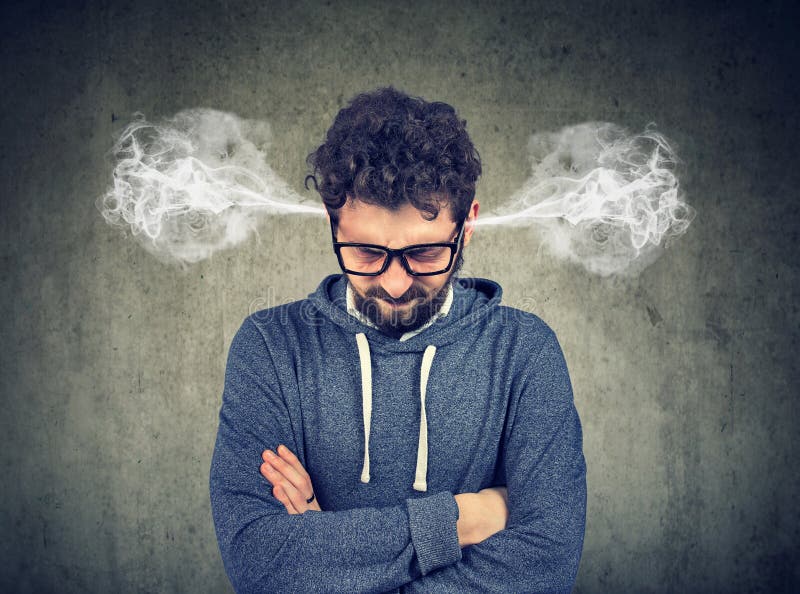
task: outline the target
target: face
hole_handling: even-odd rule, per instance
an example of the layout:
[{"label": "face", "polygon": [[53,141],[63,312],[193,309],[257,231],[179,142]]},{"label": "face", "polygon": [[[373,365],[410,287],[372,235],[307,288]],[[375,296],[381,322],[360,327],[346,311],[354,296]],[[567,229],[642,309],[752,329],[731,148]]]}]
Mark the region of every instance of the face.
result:
[{"label": "face", "polygon": [[[463,260],[463,248],[458,250],[454,264],[450,271],[437,276],[409,276],[398,257],[393,259],[384,273],[371,277],[347,274],[348,280],[353,290],[356,307],[383,332],[396,337],[422,326],[439,311],[447,295],[447,289]],[[409,203],[395,211],[358,201],[349,200],[340,210],[336,234],[337,241],[377,244],[396,249],[415,244],[455,241],[459,224],[454,221],[449,207],[441,209],[436,219],[429,221],[424,219],[421,212]],[[479,208],[478,202],[473,200],[464,231],[463,247],[469,243],[473,230],[473,223]]]}]

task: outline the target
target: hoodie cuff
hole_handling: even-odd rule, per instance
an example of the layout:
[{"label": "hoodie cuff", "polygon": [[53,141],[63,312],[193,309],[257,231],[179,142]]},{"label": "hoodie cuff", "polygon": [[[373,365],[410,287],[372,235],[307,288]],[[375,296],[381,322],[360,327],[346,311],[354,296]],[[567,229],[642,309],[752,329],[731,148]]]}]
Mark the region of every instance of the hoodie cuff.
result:
[{"label": "hoodie cuff", "polygon": [[456,525],[459,513],[457,504],[452,493],[445,491],[426,497],[406,500],[412,541],[416,551],[419,567],[423,576],[437,569],[459,561],[462,557]]}]

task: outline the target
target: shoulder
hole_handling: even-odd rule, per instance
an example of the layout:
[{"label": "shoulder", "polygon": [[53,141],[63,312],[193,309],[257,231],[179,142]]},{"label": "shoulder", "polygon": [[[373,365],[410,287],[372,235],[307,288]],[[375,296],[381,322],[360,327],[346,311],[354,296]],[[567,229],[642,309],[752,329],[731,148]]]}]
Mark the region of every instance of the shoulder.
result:
[{"label": "shoulder", "polygon": [[314,315],[317,311],[310,299],[304,298],[268,308],[257,309],[247,316],[243,324],[249,323],[261,330],[266,331],[271,327],[276,325],[281,326],[292,324],[309,316]]},{"label": "shoulder", "polygon": [[505,358],[508,369],[523,387],[531,382],[552,381],[557,377],[568,378],[569,371],[566,359],[557,335],[553,328],[539,316],[533,313],[512,307],[499,306],[497,314],[494,318],[492,325],[497,333],[494,347],[500,356]]},{"label": "shoulder", "polygon": [[547,343],[557,341],[555,331],[537,314],[509,306],[499,305],[491,316],[491,321],[496,330],[519,346],[525,345],[531,350],[538,351]]},{"label": "shoulder", "polygon": [[233,343],[264,348],[273,345],[285,345],[286,341],[306,333],[309,328],[319,325],[319,313],[308,298],[305,298],[276,306],[254,310],[244,318],[234,338]]},{"label": "shoulder", "polygon": [[456,293],[465,303],[466,315],[471,316],[476,323],[481,324],[486,321],[493,331],[497,333],[505,339],[515,342],[522,342],[532,345],[540,344],[554,337],[554,333],[550,326],[540,317],[534,313],[515,307],[502,304],[503,289],[497,282],[490,279],[466,277],[457,280],[456,287]]}]

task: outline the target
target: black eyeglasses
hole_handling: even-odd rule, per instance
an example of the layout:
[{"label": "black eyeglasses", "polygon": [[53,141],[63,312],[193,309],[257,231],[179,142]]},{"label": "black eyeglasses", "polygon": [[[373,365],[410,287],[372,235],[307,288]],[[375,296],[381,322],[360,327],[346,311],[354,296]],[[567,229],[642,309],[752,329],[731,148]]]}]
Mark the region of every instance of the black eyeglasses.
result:
[{"label": "black eyeglasses", "polygon": [[331,219],[331,230],[334,250],[336,254],[341,268],[345,273],[362,276],[377,276],[384,273],[394,257],[398,257],[407,273],[413,276],[432,276],[448,272],[452,266],[455,255],[462,241],[466,219],[461,222],[455,241],[409,245],[400,249],[391,249],[383,246],[372,244],[336,241],[334,221]]}]

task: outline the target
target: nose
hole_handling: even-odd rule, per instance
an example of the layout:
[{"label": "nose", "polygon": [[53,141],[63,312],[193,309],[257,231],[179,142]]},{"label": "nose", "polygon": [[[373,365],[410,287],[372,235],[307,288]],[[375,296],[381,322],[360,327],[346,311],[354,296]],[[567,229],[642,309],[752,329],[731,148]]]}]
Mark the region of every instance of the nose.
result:
[{"label": "nose", "polygon": [[398,257],[393,258],[388,267],[381,276],[381,286],[390,296],[396,299],[403,295],[409,289],[413,282],[413,277],[407,273]]}]

